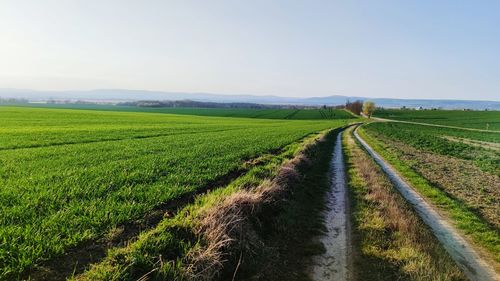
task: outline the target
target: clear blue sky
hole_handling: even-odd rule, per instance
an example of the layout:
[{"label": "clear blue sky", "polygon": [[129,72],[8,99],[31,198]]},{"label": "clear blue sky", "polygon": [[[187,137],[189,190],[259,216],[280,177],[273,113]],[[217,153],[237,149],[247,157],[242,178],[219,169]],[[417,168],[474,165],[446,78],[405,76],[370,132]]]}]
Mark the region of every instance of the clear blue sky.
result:
[{"label": "clear blue sky", "polygon": [[394,0],[336,1],[254,1],[192,1],[58,0],[1,0],[0,5],[0,88],[26,88],[43,90],[117,88],[233,94],[267,94],[302,97],[337,94],[373,97],[485,99],[500,100],[500,1],[423,0],[413,1]]}]

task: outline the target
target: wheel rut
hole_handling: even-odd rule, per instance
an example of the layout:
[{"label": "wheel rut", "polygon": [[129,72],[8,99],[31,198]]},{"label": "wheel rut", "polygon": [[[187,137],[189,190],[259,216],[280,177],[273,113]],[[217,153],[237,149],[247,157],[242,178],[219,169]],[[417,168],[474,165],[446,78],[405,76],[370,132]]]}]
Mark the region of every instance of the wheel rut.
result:
[{"label": "wheel rut", "polygon": [[417,213],[428,226],[452,258],[463,271],[470,280],[484,281],[491,280],[500,280],[500,276],[495,271],[492,266],[488,264],[452,225],[444,218],[418,193],[401,177],[393,167],[389,164],[364,141],[358,134],[357,129],[353,132],[355,137],[366,150],[369,154],[381,168],[404,198],[413,206]]},{"label": "wheel rut", "polygon": [[318,239],[325,246],[325,251],[323,254],[313,257],[313,263],[310,274],[312,279],[317,281],[338,280],[348,280],[350,267],[349,257],[351,252],[350,247],[350,230],[348,214],[348,205],[346,185],[346,177],[342,147],[342,131],[337,136],[336,142],[334,148],[332,160],[330,164],[331,188],[327,194],[326,201],[327,208],[324,214],[326,232]]}]

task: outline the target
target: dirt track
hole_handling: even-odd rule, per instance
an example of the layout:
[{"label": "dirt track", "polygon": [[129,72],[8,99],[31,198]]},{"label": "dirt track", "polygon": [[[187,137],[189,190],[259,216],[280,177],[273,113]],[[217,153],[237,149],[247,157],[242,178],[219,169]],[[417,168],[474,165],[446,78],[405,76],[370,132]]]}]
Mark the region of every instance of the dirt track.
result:
[{"label": "dirt track", "polygon": [[461,127],[445,125],[427,123],[415,122],[411,121],[407,121],[391,119],[375,117],[371,117],[371,119],[383,122],[394,122],[410,124],[428,126],[446,128],[456,129],[481,132],[485,132],[492,133],[490,132],[500,133],[500,131],[496,130],[489,130],[473,128]]},{"label": "dirt track", "polygon": [[313,280],[321,281],[334,280],[348,280],[349,274],[349,256],[350,252],[349,231],[349,223],[347,215],[347,207],[348,205],[346,187],[346,179],[342,147],[342,132],[340,132],[337,137],[330,169],[331,179],[331,189],[328,193],[327,198],[327,210],[325,213],[325,224],[327,231],[320,239],[324,246],[326,251],[322,255],[316,256],[313,260],[313,266],[311,272],[311,276]]},{"label": "dirt track", "polygon": [[429,204],[400,177],[394,168],[390,165],[380,156],[358,135],[355,129],[354,134],[356,138],[379,165],[403,196],[414,208],[418,214],[431,229],[434,234],[443,245],[450,255],[463,270],[469,279],[481,281],[494,280],[500,280],[499,276],[490,265],[483,260],[474,249],[459,233],[454,227],[436,212],[433,207]]}]

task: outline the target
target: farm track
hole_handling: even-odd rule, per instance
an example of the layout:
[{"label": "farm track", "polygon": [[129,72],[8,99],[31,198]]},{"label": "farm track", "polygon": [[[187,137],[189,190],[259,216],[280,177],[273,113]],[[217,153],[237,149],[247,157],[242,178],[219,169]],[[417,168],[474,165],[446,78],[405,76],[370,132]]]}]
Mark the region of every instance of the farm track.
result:
[{"label": "farm track", "polygon": [[280,110],[272,110],[274,111],[267,112],[260,114],[250,117],[248,118],[253,118],[258,119],[266,116],[276,114],[274,113],[279,113]]},{"label": "farm track", "polygon": [[482,141],[456,137],[448,136],[443,136],[441,137],[445,139],[454,142],[462,143],[486,149],[493,150],[499,152],[500,152],[500,143]]},{"label": "farm track", "polygon": [[285,115],[284,119],[292,119],[299,111],[300,110],[296,110],[286,116]]},{"label": "farm track", "polygon": [[48,144],[34,145],[27,146],[13,147],[0,148],[0,151],[9,151],[23,149],[29,149],[49,147],[54,147],[68,145],[74,145],[94,143],[98,143],[113,142],[130,140],[145,139],[157,138],[173,136],[188,135],[193,134],[191,135],[206,133],[226,132],[229,131],[243,130],[247,128],[233,128],[229,129],[222,129],[214,130],[198,131],[184,132],[174,133],[170,133],[151,135],[143,135],[120,138],[103,139],[91,140],[72,142],[65,142]]},{"label": "farm track", "polygon": [[213,190],[224,187],[247,172],[253,167],[266,164],[258,161],[254,163],[254,160],[265,154],[278,155],[283,148],[279,148],[263,154],[255,158],[244,161],[253,164],[237,170],[232,171],[206,184],[195,191],[161,204],[151,210],[140,219],[116,227],[122,231],[111,239],[102,238],[95,240],[87,241],[75,248],[66,251],[64,255],[50,259],[33,269],[23,273],[23,279],[27,279],[35,281],[40,280],[64,280],[73,275],[77,275],[83,272],[90,264],[99,262],[105,257],[109,249],[117,247],[121,247],[132,241],[143,231],[154,228],[165,217],[172,217],[185,206],[194,202],[195,198]]},{"label": "farm track", "polygon": [[325,252],[318,256],[314,257],[311,275],[312,279],[317,281],[340,280],[349,280],[350,262],[349,256],[351,252],[350,247],[350,230],[348,214],[348,205],[346,185],[347,185],[342,146],[342,131],[337,136],[335,144],[330,168],[331,182],[331,189],[327,195],[327,209],[325,213],[325,219],[326,233],[319,239],[325,247]]},{"label": "farm track", "polygon": [[358,135],[355,129],[354,134],[356,138],[380,167],[403,196],[413,207],[417,213],[429,227],[453,259],[457,264],[471,280],[485,281],[488,280],[500,280],[499,276],[492,267],[483,259],[479,255],[475,250],[448,221],[447,221],[428,203],[401,178],[393,167],[390,165],[379,155]]},{"label": "farm track", "polygon": [[444,125],[425,123],[416,122],[410,121],[406,121],[391,119],[390,119],[375,117],[370,118],[377,121],[386,122],[396,122],[409,124],[420,125],[436,127],[466,130],[471,131],[492,133],[492,132],[496,133],[500,133],[500,131],[496,130],[490,130],[471,128],[461,127]]}]

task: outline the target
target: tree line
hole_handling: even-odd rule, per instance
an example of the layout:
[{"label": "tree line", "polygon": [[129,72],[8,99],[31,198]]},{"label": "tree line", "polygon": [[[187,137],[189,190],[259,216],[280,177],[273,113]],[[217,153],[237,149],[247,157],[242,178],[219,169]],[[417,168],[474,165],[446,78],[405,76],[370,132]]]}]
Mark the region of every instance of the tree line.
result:
[{"label": "tree line", "polygon": [[375,110],[375,103],[371,101],[367,101],[357,100],[353,102],[352,102],[348,100],[345,105],[345,108],[353,113],[357,115],[361,115],[361,113],[362,113],[370,119],[372,115]]}]

